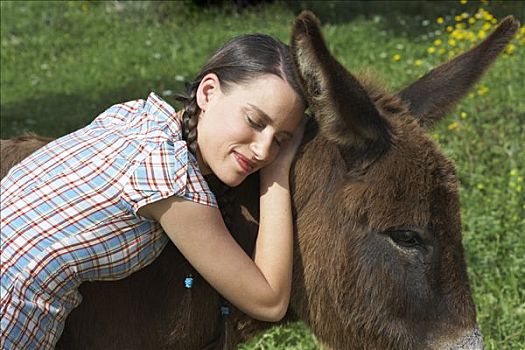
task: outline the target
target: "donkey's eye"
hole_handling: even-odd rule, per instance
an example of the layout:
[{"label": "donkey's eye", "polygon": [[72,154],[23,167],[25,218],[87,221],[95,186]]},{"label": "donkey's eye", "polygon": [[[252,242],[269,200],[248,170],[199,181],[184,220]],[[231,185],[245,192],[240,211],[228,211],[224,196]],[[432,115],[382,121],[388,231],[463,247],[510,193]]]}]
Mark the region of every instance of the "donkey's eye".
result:
[{"label": "donkey's eye", "polygon": [[388,231],[387,233],[392,240],[398,245],[403,247],[410,248],[415,247],[421,245],[422,241],[421,237],[417,232],[409,230],[394,230],[392,231]]}]

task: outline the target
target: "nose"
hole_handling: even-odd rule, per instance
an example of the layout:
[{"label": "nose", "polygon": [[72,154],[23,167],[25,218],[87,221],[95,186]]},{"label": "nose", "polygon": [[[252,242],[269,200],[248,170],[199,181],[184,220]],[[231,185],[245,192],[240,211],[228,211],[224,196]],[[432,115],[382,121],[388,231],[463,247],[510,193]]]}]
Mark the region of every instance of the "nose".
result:
[{"label": "nose", "polygon": [[270,133],[260,132],[250,145],[250,149],[253,153],[256,160],[261,161],[265,161],[269,160],[271,155],[272,149],[273,135]]}]

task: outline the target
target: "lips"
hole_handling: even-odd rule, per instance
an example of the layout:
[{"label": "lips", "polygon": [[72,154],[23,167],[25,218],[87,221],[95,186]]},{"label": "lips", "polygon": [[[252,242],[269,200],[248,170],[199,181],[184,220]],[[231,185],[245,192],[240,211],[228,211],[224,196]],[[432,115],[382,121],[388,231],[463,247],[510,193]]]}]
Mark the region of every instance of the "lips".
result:
[{"label": "lips", "polygon": [[252,172],[256,165],[247,158],[241,154],[234,151],[233,154],[234,156],[241,168],[245,173],[249,173]]}]

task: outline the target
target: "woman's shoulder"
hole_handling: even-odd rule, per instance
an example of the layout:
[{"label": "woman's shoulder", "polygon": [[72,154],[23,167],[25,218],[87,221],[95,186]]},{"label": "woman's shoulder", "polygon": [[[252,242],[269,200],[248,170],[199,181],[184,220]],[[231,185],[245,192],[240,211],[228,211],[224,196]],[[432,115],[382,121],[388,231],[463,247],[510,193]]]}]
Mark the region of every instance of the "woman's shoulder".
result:
[{"label": "woman's shoulder", "polygon": [[147,98],[134,100],[113,105],[96,117],[91,124],[87,126],[87,129],[98,130],[110,130],[114,133],[119,134],[134,135],[141,138],[151,138],[155,134],[160,135],[164,134],[169,139],[173,141],[182,141],[182,129],[181,118],[173,106],[160,97],[152,91]]},{"label": "woman's shoulder", "polygon": [[182,117],[181,113],[176,111],[175,108],[155,93],[151,92],[148,97],[145,104],[145,113],[150,114],[156,117],[157,121],[162,124],[166,131],[170,133],[173,141],[182,141]]}]

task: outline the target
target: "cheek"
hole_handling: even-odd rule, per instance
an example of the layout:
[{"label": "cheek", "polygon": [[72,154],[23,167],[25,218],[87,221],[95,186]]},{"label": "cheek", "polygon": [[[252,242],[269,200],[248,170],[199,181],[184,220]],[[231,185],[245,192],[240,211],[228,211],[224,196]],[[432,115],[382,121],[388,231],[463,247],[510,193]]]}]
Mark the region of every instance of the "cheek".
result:
[{"label": "cheek", "polygon": [[227,126],[225,126],[224,137],[226,139],[231,143],[236,144],[249,144],[254,138],[254,132],[252,128],[248,126],[245,122],[236,122],[238,123],[233,123]]}]

